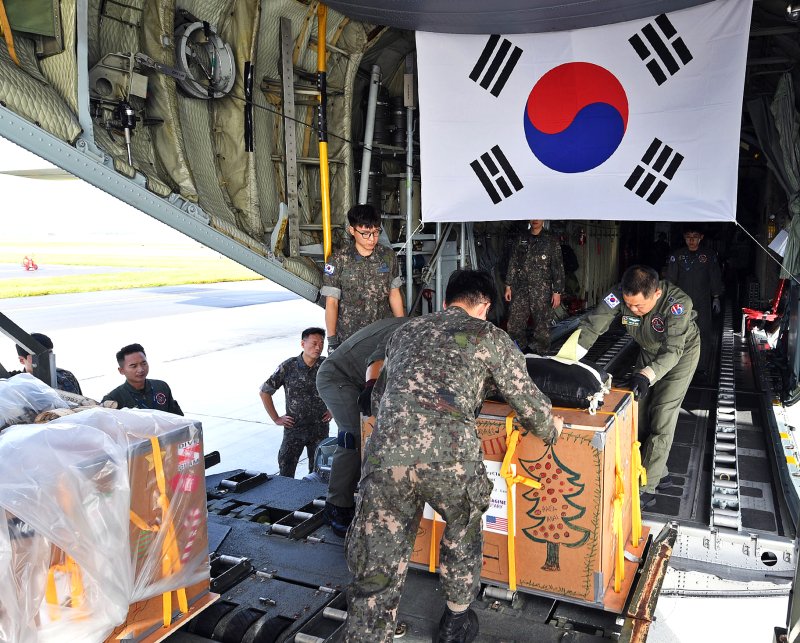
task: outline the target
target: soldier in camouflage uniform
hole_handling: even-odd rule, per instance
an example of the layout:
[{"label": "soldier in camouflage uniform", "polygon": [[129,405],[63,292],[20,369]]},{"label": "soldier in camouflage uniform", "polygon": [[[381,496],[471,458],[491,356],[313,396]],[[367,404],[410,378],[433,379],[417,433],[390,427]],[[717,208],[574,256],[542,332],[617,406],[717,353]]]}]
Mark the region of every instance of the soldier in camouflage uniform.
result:
[{"label": "soldier in camouflage uniform", "polygon": [[[331,415],[318,394],[316,386],[316,377],[320,366],[326,358],[321,357],[325,335],[323,329],[314,327],[304,330],[301,337],[302,354],[285,360],[261,386],[260,397],[272,421],[284,428],[283,440],[278,455],[279,472],[281,476],[294,477],[298,461],[304,449],[307,449],[309,472],[313,469],[314,454],[319,443],[328,436]],[[280,417],[276,410],[272,396],[281,386],[285,387],[286,413]]]},{"label": "soldier in camouflage uniform", "polygon": [[[565,279],[562,253],[558,239],[543,230],[543,220],[530,220],[530,234],[524,235],[513,252],[506,278],[505,301],[510,302],[510,313],[507,326],[509,334],[522,351],[529,345],[539,354],[546,355],[550,346],[550,326],[554,308],[560,305]],[[532,337],[527,337],[529,316],[533,321]]]},{"label": "soldier in camouflage uniform", "polygon": [[386,384],[373,433],[365,448],[359,501],[346,543],[347,562],[355,578],[348,589],[348,616],[345,628],[345,641],[362,643],[389,642],[393,637],[397,609],[410,556],[425,501],[447,521],[441,547],[441,580],[447,608],[439,625],[439,643],[471,641],[478,632],[477,615],[468,607],[478,591],[482,561],[481,516],[487,510],[492,486],[484,468],[480,441],[476,433],[475,415],[489,386],[495,384],[518,414],[523,429],[553,444],[561,429],[561,419],[552,417],[550,401],[530,381],[524,359],[505,333],[485,320],[496,293],[492,277],[487,272],[462,270],[453,273],[446,289],[446,310],[414,319],[395,331],[387,347],[385,364]]},{"label": "soldier in camouflage uniform", "polygon": [[329,352],[334,350],[353,333],[375,321],[391,316],[404,317],[404,309],[400,288],[403,283],[396,255],[392,249],[378,243],[381,226],[380,215],[369,205],[355,205],[348,213],[348,233],[353,236],[354,243],[334,252],[324,267],[323,286],[319,293],[326,297],[325,318],[328,335]]},{"label": "soldier in camouflage uniform", "polygon": [[668,260],[666,278],[685,292],[692,300],[697,316],[697,322],[701,338],[701,350],[697,374],[706,374],[710,368],[710,356],[714,341],[713,337],[712,314],[720,313],[720,297],[722,293],[722,285],[721,272],[716,252],[705,247],[699,248],[704,236],[696,224],[691,224],[684,227],[684,238],[686,246],[671,255]]},{"label": "soldier in camouflage uniform", "polygon": [[619,286],[611,290],[593,312],[580,323],[578,359],[583,357],[599,336],[605,332],[617,316],[622,316],[622,323],[628,333],[641,348],[630,386],[639,402],[639,418],[640,436],[645,442],[643,461],[648,481],[641,496],[642,505],[646,508],[655,504],[654,492],[673,486],[667,470],[667,462],[681,406],[698,362],[700,350],[700,337],[691,300],[682,290],[667,281],[659,280],[658,273],[650,267],[638,265],[627,269]]}]

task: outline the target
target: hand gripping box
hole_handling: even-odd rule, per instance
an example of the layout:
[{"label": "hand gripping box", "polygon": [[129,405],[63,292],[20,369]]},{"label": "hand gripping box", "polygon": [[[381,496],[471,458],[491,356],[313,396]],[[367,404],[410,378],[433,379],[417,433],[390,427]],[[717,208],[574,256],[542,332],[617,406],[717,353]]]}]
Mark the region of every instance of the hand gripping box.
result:
[{"label": "hand gripping box", "polygon": [[[482,579],[492,584],[621,612],[635,575],[636,565],[623,557],[626,550],[635,556],[641,556],[646,538],[632,538],[632,531],[641,529],[637,483],[632,474],[641,471],[634,418],[637,409],[629,391],[613,391],[605,398],[604,408],[593,415],[578,409],[554,409],[554,413],[564,417],[564,432],[552,448],[532,434],[521,436],[508,459],[507,417],[511,410],[506,404],[485,403],[476,425],[484,452],[487,471],[495,484],[489,508],[483,519],[484,542]],[[438,549],[445,523],[434,519],[432,510],[427,506],[412,553],[412,562],[433,570],[438,564]],[[504,458],[508,466],[505,474],[518,476],[512,495],[501,472]],[[541,488],[526,486],[525,479],[540,481]],[[509,497],[513,501],[512,514],[508,512]]]}]

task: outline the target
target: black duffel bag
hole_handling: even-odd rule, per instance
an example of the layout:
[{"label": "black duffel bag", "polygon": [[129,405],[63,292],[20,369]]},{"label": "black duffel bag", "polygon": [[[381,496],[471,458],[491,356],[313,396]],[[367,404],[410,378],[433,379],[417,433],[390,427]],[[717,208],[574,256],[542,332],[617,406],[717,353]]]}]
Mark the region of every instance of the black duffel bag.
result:
[{"label": "black duffel bag", "polygon": [[610,393],[611,383],[611,376],[602,368],[588,362],[569,360],[557,357],[543,357],[535,355],[526,355],[526,363],[528,372],[535,385],[551,400],[553,407],[564,407],[586,409],[592,414],[602,405],[605,394]]}]

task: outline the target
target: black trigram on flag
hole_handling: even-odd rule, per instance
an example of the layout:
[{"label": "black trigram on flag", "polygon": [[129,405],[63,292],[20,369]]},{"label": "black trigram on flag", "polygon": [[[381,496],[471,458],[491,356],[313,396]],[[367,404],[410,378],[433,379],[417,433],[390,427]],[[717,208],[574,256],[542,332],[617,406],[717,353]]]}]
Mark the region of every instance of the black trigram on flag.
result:
[{"label": "black trigram on flag", "polygon": [[626,182],[625,187],[651,204],[655,204],[659,200],[684,159],[682,155],[676,152],[672,148],[655,138],[648,148],[641,160]]},{"label": "black trigram on flag", "polygon": [[629,41],[659,86],[663,84],[670,77],[674,76],[681,69],[681,63],[685,66],[692,60],[693,56],[666,15],[661,14],[643,28],[640,33],[633,34]]},{"label": "black trigram on flag", "polygon": [[499,95],[522,54],[522,49],[513,45],[509,40],[504,38],[500,41],[500,35],[492,35],[487,42],[479,58],[471,72],[469,78],[491,93],[495,98]]},{"label": "black trigram on flag", "polygon": [[508,197],[522,189],[523,185],[498,145],[492,147],[490,151],[483,154],[470,165],[494,204],[500,203],[503,199]]}]

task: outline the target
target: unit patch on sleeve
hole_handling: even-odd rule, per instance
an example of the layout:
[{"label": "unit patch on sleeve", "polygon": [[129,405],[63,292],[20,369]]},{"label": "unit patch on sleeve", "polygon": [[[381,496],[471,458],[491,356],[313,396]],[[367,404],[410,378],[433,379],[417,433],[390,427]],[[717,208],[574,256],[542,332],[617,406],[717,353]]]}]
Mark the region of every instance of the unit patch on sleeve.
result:
[{"label": "unit patch on sleeve", "polygon": [[331,264],[327,263],[326,263],[324,267],[324,273],[327,275],[333,275],[335,271],[335,266]]},{"label": "unit patch on sleeve", "polygon": [[676,303],[671,306],[670,311],[673,315],[679,316],[683,314],[685,309],[684,309],[683,305],[679,303]]},{"label": "unit patch on sleeve", "polygon": [[665,323],[663,317],[656,315],[651,320],[651,326],[653,330],[659,333],[663,333],[665,330]]},{"label": "unit patch on sleeve", "polygon": [[620,302],[613,292],[607,295],[604,299],[604,302],[612,309],[619,305]]}]

